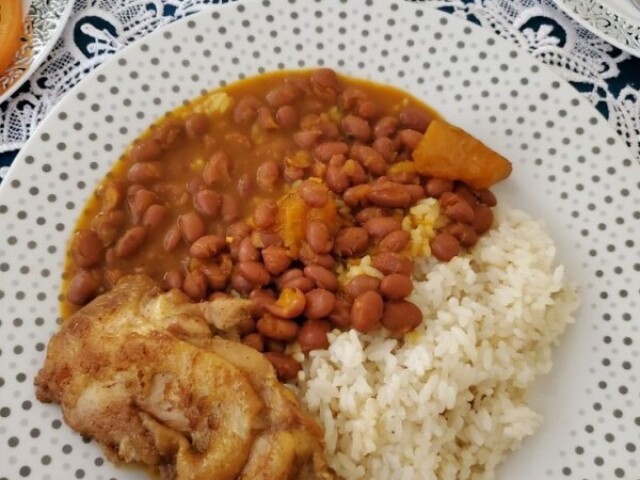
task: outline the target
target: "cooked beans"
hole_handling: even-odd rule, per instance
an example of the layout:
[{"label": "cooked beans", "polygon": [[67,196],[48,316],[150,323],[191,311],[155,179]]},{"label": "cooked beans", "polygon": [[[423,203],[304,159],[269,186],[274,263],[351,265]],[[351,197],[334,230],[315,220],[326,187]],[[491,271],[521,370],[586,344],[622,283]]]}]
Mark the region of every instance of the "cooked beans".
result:
[{"label": "cooked beans", "polygon": [[413,106],[409,106],[402,110],[399,116],[400,123],[405,127],[424,133],[431,122],[431,118],[429,114],[422,109]]},{"label": "cooked beans", "polygon": [[313,130],[301,131],[294,134],[293,138],[296,144],[300,147],[306,149],[311,149],[322,136],[322,131],[318,129]]},{"label": "cooked beans", "polygon": [[275,223],[278,210],[276,202],[272,200],[266,199],[268,200],[262,200],[256,207],[254,214],[254,222],[256,227],[265,229],[271,227]]},{"label": "cooked beans", "polygon": [[[461,198],[471,206],[475,206],[477,204],[478,200],[475,194],[469,189],[463,185],[459,185],[455,187],[454,192],[459,198]],[[444,199],[440,198],[441,202],[447,203],[449,199],[447,199],[448,195]]]},{"label": "cooked beans", "polygon": [[382,272],[383,274],[388,275],[394,273],[400,273],[408,276],[412,274],[413,268],[413,261],[405,255],[393,252],[383,252],[385,251],[379,253],[372,258],[372,266]]},{"label": "cooked beans", "polygon": [[363,166],[370,174],[378,176],[382,175],[386,172],[387,164],[382,154],[373,148],[364,145],[356,144],[352,146],[350,153],[352,158],[360,162]]},{"label": "cooked beans", "polygon": [[208,284],[206,276],[200,270],[196,270],[188,273],[185,277],[182,288],[187,295],[194,301],[201,301],[206,297],[207,293]]},{"label": "cooked beans", "polygon": [[494,194],[490,190],[486,189],[482,189],[474,192],[477,198],[480,203],[485,205],[488,207],[495,207],[497,204],[497,200]]},{"label": "cooked beans", "polygon": [[249,297],[251,301],[251,314],[253,318],[261,318],[266,312],[266,305],[274,303],[276,301],[274,292],[271,290],[259,288],[255,288],[250,292]]},{"label": "cooked beans", "polygon": [[243,276],[239,271],[234,271],[231,276],[231,287],[235,290],[241,293],[248,294],[257,285],[252,282]]},{"label": "cooked beans", "polygon": [[381,241],[379,245],[380,249],[384,251],[399,252],[405,249],[409,243],[411,237],[409,232],[405,230],[395,230],[384,237]]},{"label": "cooked beans", "polygon": [[317,288],[311,290],[305,294],[306,303],[304,313],[307,318],[318,319],[328,316],[334,308],[336,299],[334,294],[327,290],[322,288]]},{"label": "cooked beans", "polygon": [[276,285],[279,290],[283,290],[288,282],[293,279],[303,277],[303,271],[298,268],[291,268],[282,273],[276,280]]},{"label": "cooked beans", "polygon": [[238,264],[238,272],[246,279],[254,285],[263,286],[269,283],[270,279],[270,275],[263,263],[252,261],[243,261]]},{"label": "cooked beans", "polygon": [[283,247],[274,245],[270,245],[262,250],[262,258],[268,272],[272,275],[278,275],[285,271],[290,266],[292,259],[289,255],[287,249]]},{"label": "cooked beans", "polygon": [[184,277],[180,270],[171,270],[166,272],[163,278],[164,283],[168,289],[181,289],[183,285]]},{"label": "cooked beans", "polygon": [[127,216],[125,212],[121,210],[112,210],[107,212],[103,212],[97,215],[92,222],[92,227],[93,229],[99,237],[104,246],[109,246],[114,243],[121,229],[126,224]]},{"label": "cooked beans", "polygon": [[146,211],[151,205],[155,204],[158,200],[157,196],[149,190],[143,188],[139,188],[129,195],[128,199],[129,211],[131,215],[132,222],[136,224],[141,222]]},{"label": "cooked beans", "polygon": [[259,333],[250,333],[242,338],[242,343],[260,352],[264,352],[264,341],[262,337]]},{"label": "cooked beans", "polygon": [[378,328],[382,317],[384,305],[382,298],[377,291],[369,290],[356,297],[351,308],[351,325],[357,330],[363,333],[368,333]]},{"label": "cooked beans", "polygon": [[371,100],[366,99],[358,102],[355,112],[357,115],[366,120],[373,120],[379,116],[382,111],[378,104]]},{"label": "cooked beans", "polygon": [[422,321],[422,314],[419,308],[413,303],[403,300],[388,300],[384,306],[384,312],[381,321],[384,327],[393,333],[403,335],[416,328]]},{"label": "cooked beans", "polygon": [[383,137],[390,137],[395,133],[397,129],[399,124],[399,120],[395,117],[390,116],[386,116],[379,119],[376,123],[373,130],[374,135],[376,139]]},{"label": "cooked beans", "polygon": [[372,237],[383,238],[395,230],[400,230],[402,226],[400,221],[392,217],[373,217],[364,223],[364,228]]},{"label": "cooked beans", "polygon": [[290,356],[283,353],[270,351],[263,354],[267,359],[271,363],[275,370],[278,378],[279,379],[284,382],[290,381],[296,378],[302,367],[299,363]]},{"label": "cooked beans", "polygon": [[98,294],[100,287],[100,279],[94,274],[85,270],[79,270],[77,274],[73,277],[67,289],[66,296],[67,300],[71,303],[79,306],[87,304],[91,300]]},{"label": "cooked beans", "polygon": [[332,142],[326,142],[322,143],[315,147],[314,152],[314,157],[319,160],[326,163],[333,157],[337,155],[346,155],[349,151],[349,146],[344,142],[340,142],[334,141]]},{"label": "cooked beans", "polygon": [[355,219],[359,224],[363,225],[367,223],[370,219],[383,216],[387,216],[385,210],[379,207],[366,207],[361,210],[355,215]]},{"label": "cooked beans", "polygon": [[303,271],[305,277],[310,279],[320,288],[326,289],[330,291],[336,291],[338,287],[338,281],[336,275],[330,270],[319,265],[306,265]]},{"label": "cooked beans", "polygon": [[260,318],[256,324],[257,331],[264,336],[272,339],[289,341],[296,338],[298,331],[298,326],[294,321],[282,318],[267,313],[261,318]]},{"label": "cooked beans", "polygon": [[115,253],[117,257],[122,258],[131,256],[139,250],[145,242],[147,237],[147,229],[142,226],[135,226],[126,231],[122,237],[116,242],[115,249]]},{"label": "cooked beans", "polygon": [[359,227],[346,227],[339,231],[334,244],[334,251],[338,256],[349,257],[356,254],[364,252],[367,248],[369,243],[369,235],[366,229]]},{"label": "cooked beans", "polygon": [[349,187],[349,180],[345,172],[341,168],[340,166],[334,165],[329,165],[324,176],[324,180],[328,188],[332,191],[336,193],[341,193]]},{"label": "cooked beans", "polygon": [[286,286],[280,293],[277,302],[266,307],[269,312],[277,317],[289,319],[294,318],[301,314],[304,310],[306,303],[305,295],[301,290]]},{"label": "cooked beans", "polygon": [[381,137],[373,141],[372,148],[380,154],[387,163],[392,163],[395,159],[397,155],[396,147],[394,141],[387,137]]},{"label": "cooked beans", "polygon": [[194,212],[188,212],[178,217],[177,223],[181,233],[185,240],[190,243],[194,242],[205,234],[205,227],[204,223],[198,214]]},{"label": "cooked beans", "polygon": [[408,129],[404,129],[399,131],[397,135],[396,140],[399,144],[407,148],[408,150],[413,151],[417,146],[424,134],[416,130]]},{"label": "cooked beans", "polygon": [[362,165],[358,162],[352,159],[347,159],[342,167],[342,171],[353,185],[358,185],[367,183],[369,180],[369,176]]},{"label": "cooked beans", "polygon": [[261,249],[274,245],[277,246],[283,246],[283,241],[279,234],[275,232],[265,231],[255,231],[251,236],[252,241],[255,247]]},{"label": "cooked beans", "polygon": [[322,183],[310,180],[305,180],[300,186],[298,190],[300,197],[304,200],[306,204],[313,208],[320,208],[326,205],[329,200],[329,193],[327,187]]},{"label": "cooked beans", "polygon": [[262,189],[266,191],[272,191],[278,184],[280,176],[280,168],[275,161],[270,160],[261,164],[257,169],[256,178],[257,185]]},{"label": "cooked beans", "polygon": [[233,113],[233,119],[238,124],[247,124],[253,121],[257,116],[257,110],[261,103],[257,98],[251,95],[247,95],[240,100],[234,108]]},{"label": "cooked beans", "polygon": [[378,291],[381,282],[378,278],[367,275],[359,275],[352,278],[345,286],[345,291],[350,297],[354,299],[363,293],[367,291]]},{"label": "cooked beans", "polygon": [[411,204],[412,200],[411,194],[409,192],[403,185],[393,182],[387,182],[377,185],[373,185],[368,195],[368,200],[373,204],[377,206],[389,208],[406,208]]},{"label": "cooked beans", "polygon": [[178,247],[182,235],[180,229],[176,226],[172,226],[167,232],[164,237],[163,243],[163,247],[166,252],[170,252],[174,250]]},{"label": "cooked beans", "polygon": [[220,214],[222,206],[222,195],[219,193],[212,190],[201,190],[194,195],[194,205],[198,212],[209,218],[216,218]]},{"label": "cooked beans", "polygon": [[372,187],[368,184],[361,184],[348,188],[343,194],[343,199],[348,206],[352,207],[356,207],[360,205],[364,205],[368,204],[368,195]]},{"label": "cooked beans", "polygon": [[460,223],[453,223],[447,225],[441,229],[441,232],[445,232],[451,234],[459,241],[461,245],[466,247],[470,247],[474,246],[477,242],[479,238],[477,233],[472,226]]},{"label": "cooked beans", "polygon": [[167,207],[163,205],[158,204],[154,204],[149,207],[144,214],[142,221],[142,225],[146,227],[150,230],[154,230],[160,226],[166,218],[168,211]]},{"label": "cooked beans", "polygon": [[473,208],[465,201],[460,198],[460,200],[450,204],[445,207],[444,210],[445,215],[449,217],[453,221],[465,223],[470,224],[473,222],[475,216]]},{"label": "cooked beans", "polygon": [[159,143],[160,147],[164,150],[170,149],[182,135],[184,131],[184,125],[181,120],[174,118],[170,118],[164,123],[156,127],[152,128],[152,138]]},{"label": "cooked beans", "polygon": [[[409,209],[425,197],[435,198],[450,223],[438,228],[431,242],[432,256],[443,261],[473,247],[492,224],[496,197],[488,190],[470,188],[462,182],[426,177],[418,172],[411,156],[432,119],[432,113],[404,94],[339,78],[333,70],[324,68],[309,73],[265,75],[260,82],[245,82],[225,88],[233,108],[210,115],[209,108],[198,99],[163,119],[134,144],[97,192],[69,247],[69,260],[66,271],[68,303],[85,304],[102,290],[112,288],[121,276],[134,272],[150,274],[166,289],[179,289],[195,302],[231,296],[250,298],[250,315],[237,325],[238,340],[271,356],[280,378],[294,378],[300,366],[284,354],[288,343],[297,339],[303,352],[328,346],[327,332],[333,327],[369,332],[383,324],[396,335],[411,329],[421,321],[415,306],[403,300],[412,293],[411,231],[403,229]],[[382,279],[360,274],[346,282],[344,272],[367,255]]]},{"label": "cooked beans", "polygon": [[133,164],[129,170],[127,176],[128,180],[135,183],[146,184],[151,183],[162,177],[161,163],[157,162],[148,161],[150,162],[141,162]]},{"label": "cooked beans", "polygon": [[327,253],[331,251],[334,243],[331,232],[327,224],[322,220],[316,219],[308,222],[307,225],[305,235],[307,242],[316,253]]},{"label": "cooked beans", "polygon": [[247,237],[241,240],[240,240],[237,253],[237,258],[240,262],[253,261],[258,261],[260,258],[260,252],[254,247],[251,238]]},{"label": "cooked beans", "polygon": [[324,254],[320,253],[316,253],[307,243],[304,243],[298,253],[298,258],[305,266],[310,265],[318,265],[328,269],[333,269],[335,265],[335,261],[332,255],[328,253]]},{"label": "cooked beans", "polygon": [[314,319],[311,319],[304,322],[304,323],[299,330],[297,340],[302,352],[307,352],[318,349],[325,349],[329,346],[329,342],[327,335],[331,329],[331,325],[327,321]]},{"label": "cooked beans", "polygon": [[[231,277],[231,271],[226,269],[220,265],[206,265],[200,268],[202,272],[206,277],[209,285],[212,289],[217,291],[225,289]],[[238,280],[243,282],[243,286],[248,283],[239,274],[238,277],[243,280]]]},{"label": "cooked beans", "polygon": [[[236,325],[237,332],[240,336],[244,336],[256,332],[256,323],[254,319],[250,316],[245,316],[240,319]],[[222,292],[217,292],[218,296],[213,300],[221,298],[233,298],[228,295]]]},{"label": "cooked beans", "polygon": [[79,268],[89,268],[97,264],[102,258],[104,252],[104,248],[98,234],[92,230],[86,229],[81,229],[74,236],[70,249],[74,262]]},{"label": "cooked beans", "polygon": [[304,293],[305,293],[311,290],[315,287],[315,282],[311,278],[307,277],[298,277],[290,280],[284,284],[284,288],[291,288],[299,290]]},{"label": "cooked beans", "polygon": [[208,120],[207,116],[201,113],[193,113],[185,119],[185,129],[189,137],[193,139],[197,139],[204,135],[207,131],[208,127]]},{"label": "cooked beans", "polygon": [[214,184],[222,185],[231,182],[231,162],[228,156],[222,152],[217,152],[211,156],[205,167],[203,174],[203,180],[208,185],[216,185]]},{"label": "cooked beans", "polygon": [[492,210],[488,206],[480,205],[474,208],[474,219],[472,225],[477,234],[481,235],[490,229],[493,223],[494,216]]},{"label": "cooked beans", "polygon": [[226,224],[230,224],[236,221],[240,218],[242,210],[240,200],[236,197],[230,194],[222,194],[222,200],[221,213],[222,219]]},{"label": "cooked beans", "polygon": [[245,173],[240,176],[237,182],[237,191],[239,196],[246,200],[250,198],[255,190],[255,186],[253,177],[249,173]]},{"label": "cooked beans", "polygon": [[215,256],[225,248],[226,244],[225,238],[219,235],[206,235],[199,238],[191,245],[189,253],[193,258],[206,259]]},{"label": "cooked beans", "polygon": [[436,234],[430,243],[432,254],[439,260],[444,261],[448,261],[460,253],[460,244],[456,237],[446,232],[441,232]]},{"label": "cooked beans", "polygon": [[263,130],[278,130],[279,126],[275,119],[271,110],[267,107],[260,107],[258,110],[258,123]]},{"label": "cooked beans", "polygon": [[292,85],[288,83],[284,83],[275,87],[270,91],[266,95],[266,100],[269,105],[276,108],[292,103],[299,95],[299,90]]},{"label": "cooked beans", "polygon": [[379,284],[380,291],[386,298],[393,299],[401,299],[409,295],[413,290],[413,283],[410,277],[398,273],[394,273],[384,277]]},{"label": "cooked beans", "polygon": [[135,163],[140,162],[146,162],[154,160],[159,157],[162,152],[162,150],[158,142],[152,139],[144,140],[134,144],[129,153],[130,160]]},{"label": "cooked beans", "polygon": [[298,122],[298,115],[296,111],[291,105],[285,105],[277,109],[275,117],[277,122],[281,127],[290,129],[295,127]]},{"label": "cooked beans", "polygon": [[347,86],[343,91],[340,96],[340,100],[344,109],[347,110],[351,110],[357,107],[360,103],[368,98],[366,93],[357,87]]},{"label": "cooked beans", "polygon": [[425,187],[425,191],[427,196],[431,197],[438,198],[445,193],[453,191],[453,183],[449,180],[440,179],[436,178],[431,178],[426,182]]},{"label": "cooked beans", "polygon": [[367,121],[355,115],[350,114],[344,117],[341,122],[344,132],[348,135],[359,141],[366,142],[371,137],[371,128]]}]

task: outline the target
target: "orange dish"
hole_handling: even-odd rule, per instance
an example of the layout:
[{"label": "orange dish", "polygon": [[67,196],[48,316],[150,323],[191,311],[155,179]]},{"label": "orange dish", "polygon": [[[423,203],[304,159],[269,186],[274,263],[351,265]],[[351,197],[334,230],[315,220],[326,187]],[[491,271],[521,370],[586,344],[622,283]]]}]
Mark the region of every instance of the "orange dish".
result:
[{"label": "orange dish", "polygon": [[0,0],[0,74],[6,71],[10,65],[14,62],[16,52],[21,46],[21,38],[23,34],[23,21],[21,0]]}]

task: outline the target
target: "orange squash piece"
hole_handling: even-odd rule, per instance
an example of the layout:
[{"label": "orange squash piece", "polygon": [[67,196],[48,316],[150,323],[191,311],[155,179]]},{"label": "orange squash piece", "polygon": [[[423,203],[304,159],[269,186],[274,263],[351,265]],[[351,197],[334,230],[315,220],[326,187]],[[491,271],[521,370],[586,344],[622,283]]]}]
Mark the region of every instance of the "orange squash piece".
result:
[{"label": "orange squash piece", "polygon": [[20,47],[22,41],[21,38],[23,30],[22,4],[21,0],[0,0],[0,75],[4,73],[7,69],[14,61],[16,52]]},{"label": "orange squash piece", "polygon": [[277,231],[283,239],[285,246],[290,249],[291,253],[296,255],[305,239],[305,232],[307,223],[312,220],[316,219],[320,219],[326,222],[330,229],[335,232],[339,225],[337,207],[334,199],[330,198],[326,205],[320,208],[311,208],[298,194],[296,189],[280,197],[278,201]]},{"label": "orange squash piece", "polygon": [[487,188],[509,176],[513,168],[509,161],[485,145],[467,132],[440,119],[433,119],[426,132],[412,153],[418,172],[427,176],[450,180],[457,180],[462,181],[474,188],[479,189]]}]

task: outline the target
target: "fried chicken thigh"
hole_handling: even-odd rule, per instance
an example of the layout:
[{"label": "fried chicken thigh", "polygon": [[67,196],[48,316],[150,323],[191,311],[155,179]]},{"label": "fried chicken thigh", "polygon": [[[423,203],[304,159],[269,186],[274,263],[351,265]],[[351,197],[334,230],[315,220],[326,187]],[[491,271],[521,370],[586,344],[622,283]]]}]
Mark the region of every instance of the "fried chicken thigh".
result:
[{"label": "fried chicken thigh", "polygon": [[207,480],[336,479],[323,458],[322,430],[300,405],[294,393],[279,382],[271,365],[261,353],[233,340],[235,325],[249,314],[248,302],[240,299],[219,299],[212,302],[194,304],[178,290],[163,293],[148,276],[134,275],[123,278],[114,289],[98,298],[71,317],[49,343],[45,364],[35,380],[38,400],[61,404],[66,423],[80,433],[98,441],[110,459],[119,462],[139,462],[155,468],[164,480]]}]

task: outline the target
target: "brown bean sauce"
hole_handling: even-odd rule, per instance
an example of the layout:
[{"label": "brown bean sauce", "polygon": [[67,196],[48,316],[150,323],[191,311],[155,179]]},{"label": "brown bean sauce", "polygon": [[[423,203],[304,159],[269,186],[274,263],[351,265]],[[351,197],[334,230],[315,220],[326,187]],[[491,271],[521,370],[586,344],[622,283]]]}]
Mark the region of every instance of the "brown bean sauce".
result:
[{"label": "brown bean sauce", "polygon": [[[470,247],[491,225],[495,197],[487,190],[477,192],[457,183],[419,176],[414,170],[386,172],[393,164],[410,161],[410,152],[437,113],[405,92],[392,87],[340,76],[328,69],[304,71],[281,71],[243,80],[204,95],[165,115],[147,130],[123,154],[91,197],[77,222],[75,238],[68,245],[62,289],[61,311],[64,319],[127,273],[146,273],[166,288],[182,288],[195,302],[235,290],[251,298],[263,298],[255,307],[257,330],[248,331],[244,342],[261,351],[273,352],[279,362],[283,341],[294,341],[299,329],[305,349],[325,347],[328,328],[349,328],[349,310],[356,328],[365,331],[378,327],[384,306],[376,303],[376,319],[369,319],[362,295],[395,302],[389,312],[394,313],[402,297],[412,290],[404,275],[409,275],[413,260],[407,251],[408,235],[400,230],[400,219],[418,199],[429,196],[444,199],[443,212],[461,225],[437,235],[434,256],[446,261],[454,252],[444,240]],[[356,304],[343,284],[337,285],[337,268],[369,253],[387,278],[381,291],[377,280],[369,293],[359,294]],[[397,324],[385,308],[384,324],[390,329]],[[399,332],[410,328],[402,323]]]}]

